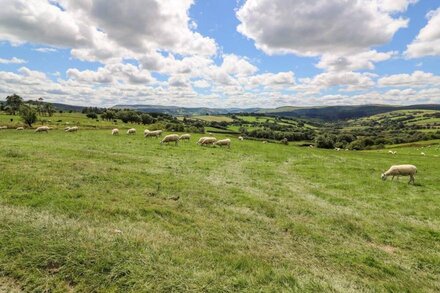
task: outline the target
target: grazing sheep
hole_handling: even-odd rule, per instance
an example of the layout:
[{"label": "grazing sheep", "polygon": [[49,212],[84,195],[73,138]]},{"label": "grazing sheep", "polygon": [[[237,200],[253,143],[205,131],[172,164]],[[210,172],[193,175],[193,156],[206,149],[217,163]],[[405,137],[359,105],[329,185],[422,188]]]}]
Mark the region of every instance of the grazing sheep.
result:
[{"label": "grazing sheep", "polygon": [[261,143],[266,144],[267,144],[267,141],[264,141]]},{"label": "grazing sheep", "polygon": [[388,151],[389,154],[395,155],[398,153],[395,151],[389,150],[391,151]]},{"label": "grazing sheep", "polygon": [[0,126],[0,130],[3,129],[7,129],[9,127],[5,126]]},{"label": "grazing sheep", "polygon": [[44,132],[48,133],[48,129],[49,130],[51,129],[47,126],[42,126],[38,127],[35,131],[36,133],[43,132]]},{"label": "grazing sheep", "polygon": [[147,137],[153,137],[153,136],[157,138],[160,137],[163,131],[161,130],[150,131],[147,129],[144,130],[144,135],[145,139]]},{"label": "grazing sheep", "polygon": [[309,145],[309,148],[314,148],[316,146],[312,145]]},{"label": "grazing sheep", "polygon": [[68,131],[70,128],[71,127],[66,127],[65,126],[64,131]]},{"label": "grazing sheep", "polygon": [[127,135],[132,135],[136,134],[136,129],[132,128],[131,128],[127,130]]},{"label": "grazing sheep", "polygon": [[112,135],[119,135],[119,130],[120,129],[116,128],[112,130]]},{"label": "grazing sheep", "polygon": [[24,130],[24,127],[18,127],[15,129],[19,131]]},{"label": "grazing sheep", "polygon": [[381,175],[382,180],[386,180],[388,176],[392,176],[392,180],[393,180],[395,176],[410,176],[410,179],[408,183],[413,183],[414,185],[414,180],[415,180],[414,176],[417,172],[417,170],[416,166],[412,165],[393,165],[385,172]]},{"label": "grazing sheep", "polygon": [[336,147],[335,149],[336,151],[340,151],[341,149]]},{"label": "grazing sheep", "polygon": [[239,135],[238,140],[243,141],[244,139],[241,135],[240,137]]},{"label": "grazing sheep", "polygon": [[279,142],[285,145],[288,145],[288,139],[286,138],[284,138]]},{"label": "grazing sheep", "polygon": [[198,144],[203,145],[201,146],[206,145],[212,145],[218,140],[214,137],[203,137],[199,140]]},{"label": "grazing sheep", "polygon": [[160,143],[161,144],[166,143],[175,142],[176,145],[178,145],[179,137],[179,135],[175,134],[169,134],[171,135],[166,135],[162,140]]},{"label": "grazing sheep", "polygon": [[79,129],[79,127],[75,126],[73,127],[71,127],[64,131],[69,132],[77,132]]},{"label": "grazing sheep", "polygon": [[220,140],[214,142],[213,145],[224,146],[228,146],[226,147],[230,148],[231,142],[232,141],[229,138]]},{"label": "grazing sheep", "polygon": [[199,138],[198,142],[195,144],[199,144],[198,145],[202,143],[202,141],[203,141],[209,137],[202,137],[200,138]]},{"label": "grazing sheep", "polygon": [[180,136],[179,140],[185,140],[189,141],[191,137],[191,135],[189,134],[184,134]]},{"label": "grazing sheep", "polygon": [[427,155],[423,152],[421,152],[421,155],[423,156]]}]

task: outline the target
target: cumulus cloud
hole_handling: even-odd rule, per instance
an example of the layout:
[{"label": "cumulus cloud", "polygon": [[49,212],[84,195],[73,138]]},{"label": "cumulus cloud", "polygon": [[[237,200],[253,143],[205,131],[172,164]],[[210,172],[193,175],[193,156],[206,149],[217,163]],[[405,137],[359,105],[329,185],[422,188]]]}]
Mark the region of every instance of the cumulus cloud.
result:
[{"label": "cumulus cloud", "polygon": [[240,23],[237,30],[245,36],[255,41],[256,47],[262,50],[269,55],[291,53],[299,55],[313,56],[324,54],[337,54],[364,51],[373,46],[387,43],[399,29],[407,26],[408,20],[401,17],[394,17],[391,12],[404,10],[411,1],[398,1],[400,4],[392,4],[392,1],[366,0],[318,0],[314,1],[304,0],[293,1],[287,0],[247,0],[243,6],[236,12]]},{"label": "cumulus cloud", "polygon": [[411,58],[414,58],[426,56],[440,56],[440,7],[436,10],[430,11],[427,15],[428,21],[427,25],[423,28],[421,30],[413,42],[407,46],[406,55]]},{"label": "cumulus cloud", "polygon": [[411,86],[420,87],[433,85],[440,86],[440,76],[434,75],[434,74],[421,71],[415,71],[411,74],[399,74],[387,76],[383,77],[378,80],[378,85],[386,87],[402,87]]},{"label": "cumulus cloud", "polygon": [[35,0],[0,0],[0,40],[5,40],[15,44],[26,42],[74,49],[74,56],[86,60],[102,60],[154,50],[166,50],[173,53],[190,55],[195,54],[210,56],[216,53],[217,45],[213,39],[206,37],[192,30],[193,26],[188,12],[194,0],[101,0],[91,1],[61,0],[57,1]]},{"label": "cumulus cloud", "polygon": [[350,91],[363,90],[372,88],[375,84],[373,78],[375,75],[369,73],[347,72],[327,72],[316,75],[314,78],[306,78],[300,79],[301,83],[295,89],[311,93],[317,93],[322,90],[331,88],[335,87],[339,87],[343,91]]},{"label": "cumulus cloud", "polygon": [[7,59],[0,58],[0,64],[23,64],[28,62],[25,60],[14,57],[13,58]]},{"label": "cumulus cloud", "polygon": [[325,54],[321,57],[320,61],[316,66],[320,68],[324,69],[328,71],[353,71],[360,70],[364,69],[373,70],[375,67],[374,63],[385,61],[391,58],[397,54],[397,52],[378,52],[375,50],[370,50],[370,51],[359,53],[358,54],[341,56],[330,54]]}]

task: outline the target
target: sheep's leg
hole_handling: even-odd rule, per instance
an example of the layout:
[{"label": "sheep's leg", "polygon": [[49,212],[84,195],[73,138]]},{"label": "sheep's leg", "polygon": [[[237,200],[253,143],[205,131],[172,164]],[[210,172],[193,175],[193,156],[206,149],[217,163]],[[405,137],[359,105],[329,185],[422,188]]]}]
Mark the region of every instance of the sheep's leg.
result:
[{"label": "sheep's leg", "polygon": [[410,179],[408,183],[409,184],[412,182],[414,185],[414,179],[415,179],[413,175],[410,175]]},{"label": "sheep's leg", "polygon": [[393,174],[392,179],[393,182],[395,176]]}]

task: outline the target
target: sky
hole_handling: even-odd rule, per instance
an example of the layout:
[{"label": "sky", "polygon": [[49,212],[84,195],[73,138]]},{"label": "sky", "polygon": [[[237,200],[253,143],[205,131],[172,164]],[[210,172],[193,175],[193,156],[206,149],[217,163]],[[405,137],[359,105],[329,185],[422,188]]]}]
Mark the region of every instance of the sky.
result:
[{"label": "sky", "polygon": [[15,92],[26,100],[42,98],[46,101],[66,103],[75,105],[108,107],[118,104],[146,104],[194,107],[258,107],[387,104],[398,105],[440,103],[440,0],[150,0],[0,0],[0,100]]}]

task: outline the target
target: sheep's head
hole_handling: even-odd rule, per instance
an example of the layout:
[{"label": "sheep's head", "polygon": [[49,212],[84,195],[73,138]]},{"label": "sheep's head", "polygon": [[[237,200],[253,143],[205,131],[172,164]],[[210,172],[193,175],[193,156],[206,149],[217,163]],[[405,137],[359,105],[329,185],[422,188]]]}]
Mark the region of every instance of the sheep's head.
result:
[{"label": "sheep's head", "polygon": [[381,175],[381,178],[384,182],[387,178],[387,177],[383,172]]}]

